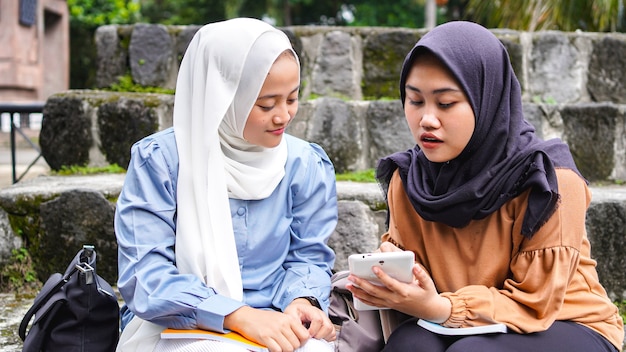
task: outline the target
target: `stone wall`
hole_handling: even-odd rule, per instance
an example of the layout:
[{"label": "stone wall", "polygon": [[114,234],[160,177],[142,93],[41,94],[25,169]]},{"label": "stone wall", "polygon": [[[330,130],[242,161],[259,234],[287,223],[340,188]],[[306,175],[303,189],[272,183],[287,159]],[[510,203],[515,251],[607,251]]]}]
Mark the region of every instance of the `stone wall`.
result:
[{"label": "stone wall", "polygon": [[[101,91],[69,91],[52,96],[46,103],[40,137],[41,153],[53,171],[71,165],[102,166],[115,163],[123,167],[127,166],[129,159],[129,150],[132,143],[144,136],[172,125],[173,96],[164,94],[116,93]],[[399,100],[344,100],[328,96],[301,102],[298,114],[288,128],[289,133],[321,145],[328,153],[339,173],[374,168],[379,158],[396,151],[405,150],[413,146],[414,142],[404,118]],[[589,181],[610,182],[626,180],[626,104],[605,103],[547,104],[526,102],[524,108],[527,117],[536,127],[538,135],[545,138],[560,137],[568,143],[581,172]]]},{"label": "stone wall", "polygon": [[[379,158],[389,153],[410,148],[415,144],[408,130],[398,98],[398,76],[404,56],[426,31],[400,28],[299,26],[284,28],[302,61],[302,94],[300,111],[287,132],[318,143],[327,150],[338,172],[355,171],[374,167]],[[513,66],[522,84],[525,112],[541,137],[548,138],[559,137],[569,144],[581,172],[591,181],[626,181],[626,57],[626,34],[614,33],[523,32],[506,30],[492,30],[509,50]],[[98,165],[116,163],[124,167],[128,160],[128,149],[132,142],[151,132],[171,126],[172,96],[153,94],[114,94],[96,91],[69,91],[51,97],[46,104],[40,142],[46,160],[53,170],[69,164]],[[138,24],[130,26],[102,26],[96,32],[98,52],[98,86],[105,87],[117,82],[119,76],[128,75],[139,85],[174,88],[178,66],[188,43],[199,26],[171,26]]]},{"label": "stone wall", "polygon": [[[508,49],[514,69],[522,85],[525,101],[552,102],[558,104],[598,102],[626,103],[626,37],[625,33],[560,32],[556,31],[528,32],[494,29],[494,33]],[[333,96],[351,100],[398,98],[398,75],[405,55],[426,31],[422,29],[363,27],[296,26],[283,28],[290,38],[302,61],[302,99],[307,100],[313,96]],[[135,82],[142,85],[174,88],[178,67],[187,45],[199,26],[172,26],[137,24],[125,26],[104,26],[97,29],[96,38],[98,50],[98,84],[101,88],[117,82],[117,77],[130,73]]]}]

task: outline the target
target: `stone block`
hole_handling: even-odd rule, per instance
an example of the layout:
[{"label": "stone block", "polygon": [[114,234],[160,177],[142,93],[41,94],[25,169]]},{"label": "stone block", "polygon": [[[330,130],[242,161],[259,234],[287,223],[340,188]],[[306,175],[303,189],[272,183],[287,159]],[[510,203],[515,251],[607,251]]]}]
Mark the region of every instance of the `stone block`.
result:
[{"label": "stone block", "polygon": [[597,259],[597,269],[599,278],[612,300],[621,300],[626,299],[626,258],[626,250],[626,188],[612,186],[608,187],[595,188],[593,194],[593,201],[587,213],[586,225],[592,249],[592,258]]},{"label": "stone block", "polygon": [[125,168],[129,162],[130,148],[134,142],[151,133],[172,126],[173,95],[149,93],[126,93],[99,91],[69,91],[51,96],[44,107],[42,127],[39,135],[42,155],[52,170],[59,170],[64,166],[89,166],[94,167],[116,164]]},{"label": "stone block", "polygon": [[407,54],[419,39],[426,32],[417,32],[413,30],[405,30],[400,29],[392,31],[384,31],[372,33],[365,38],[363,45],[363,67],[364,71],[363,80],[363,95],[368,99],[393,98],[399,99],[399,78],[402,65]]},{"label": "stone block", "polygon": [[509,53],[509,57],[511,64],[523,90],[525,89],[526,85],[524,66],[524,61],[525,49],[521,37],[521,32],[508,29],[493,29],[492,31],[500,40]]},{"label": "stone block", "polygon": [[189,25],[187,26],[179,26],[180,31],[178,33],[175,38],[175,47],[176,61],[175,72],[177,73],[181,62],[183,57],[190,42],[195,34],[202,26],[196,25]]},{"label": "stone block", "polygon": [[616,163],[616,131],[619,131],[618,126],[623,125],[624,113],[616,105],[608,104],[581,104],[565,106],[561,110],[564,127],[564,139],[568,144],[575,161],[583,176],[592,181],[601,181],[610,179],[614,174]]},{"label": "stone block", "polygon": [[537,136],[543,139],[544,138],[543,133],[543,123],[545,114],[544,113],[540,106],[536,104],[532,104],[524,103],[523,108],[524,115],[527,121],[532,124],[535,128],[535,132]]},{"label": "stone block", "polygon": [[12,251],[21,248],[24,244],[22,238],[16,235],[10,225],[8,216],[5,210],[0,207],[0,268],[4,265],[8,264],[9,260],[12,256]]},{"label": "stone block", "polygon": [[140,24],[135,25],[131,35],[128,51],[129,62],[131,74],[134,82],[144,86],[152,86],[170,88],[175,88],[175,76],[173,81],[171,78],[177,71],[172,66],[178,63],[174,59],[174,43],[170,35],[166,26],[158,24]]},{"label": "stone block", "polygon": [[127,70],[128,50],[124,46],[124,34],[129,35],[130,27],[126,26],[105,25],[97,28],[95,36],[95,40],[97,52],[97,60],[96,87],[101,88],[108,87],[113,84],[118,83],[118,78],[126,74]]},{"label": "stone block", "polygon": [[357,201],[339,200],[338,205],[339,221],[335,230],[328,242],[329,246],[334,249],[336,256],[336,260],[334,266],[334,270],[338,271],[348,269],[347,257],[351,254],[356,253],[363,253],[370,252],[378,248],[380,241],[380,232],[376,218],[368,206],[361,202]]},{"label": "stone block", "polygon": [[371,167],[376,166],[379,159],[395,152],[408,150],[416,145],[415,141],[411,133],[405,118],[402,106],[399,99],[394,101],[373,101],[369,103],[365,118],[368,136],[369,153],[368,164]]},{"label": "stone block", "polygon": [[[98,108],[97,117],[100,144],[102,152],[109,163],[118,165],[126,168],[130,160],[130,148],[134,143],[142,138],[159,130],[158,118],[154,109],[151,109],[145,105],[143,100],[122,97],[118,100],[104,103]],[[123,126],[126,128],[119,128]]]},{"label": "stone block", "polygon": [[96,190],[87,189],[79,187],[61,193],[56,197],[39,204],[40,226],[40,231],[28,237],[28,242],[37,245],[29,247],[29,252],[32,256],[34,265],[37,269],[40,279],[44,279],[62,267],[62,263],[70,258],[85,244],[93,244],[97,250],[98,256],[98,274],[109,282],[114,282],[117,278],[117,246],[113,225],[115,207],[113,203]]},{"label": "stone block", "polygon": [[582,64],[588,61],[582,50],[575,45],[574,40],[568,33],[552,31],[533,33],[532,40],[532,46],[529,57],[527,91],[530,98],[541,101],[554,101],[558,103],[570,103],[583,101],[587,94],[586,89],[581,80],[584,76],[586,65]]},{"label": "stone block", "polygon": [[362,95],[360,85],[361,81],[362,69],[360,46],[360,37],[352,36],[348,33],[341,31],[330,31],[323,38],[318,49],[319,53],[312,64],[311,85],[311,94],[324,96],[337,97],[346,97],[350,99],[361,99]]},{"label": "stone block", "polygon": [[319,144],[323,147],[333,162],[336,172],[341,173],[364,169],[364,163],[362,151],[364,146],[363,134],[364,128],[364,122],[356,112],[359,107],[337,98],[321,98],[311,102],[313,106],[312,115],[307,118],[308,125],[305,139]]},{"label": "stone block", "polygon": [[42,155],[52,170],[60,170],[63,166],[80,165],[87,165],[89,161],[90,148],[95,143],[91,132],[94,124],[91,118],[91,107],[88,102],[75,95],[69,96],[61,94],[50,97],[45,104],[43,112],[44,119],[39,136],[39,141],[42,151]]},{"label": "stone block", "polygon": [[602,38],[594,42],[589,65],[587,82],[587,88],[593,100],[597,102],[608,101],[622,104],[626,103],[626,62],[626,35],[613,33]]},{"label": "stone block", "polygon": [[115,203],[123,184],[124,174],[77,176],[42,176],[28,181],[24,181],[0,190],[0,212],[7,212],[8,224],[0,216],[0,228],[8,226],[28,250],[31,256],[38,278],[43,282],[55,271],[64,270],[68,262],[84,244],[94,244],[98,253],[98,273],[110,282],[115,282],[117,278],[117,246],[113,226],[113,218]]}]

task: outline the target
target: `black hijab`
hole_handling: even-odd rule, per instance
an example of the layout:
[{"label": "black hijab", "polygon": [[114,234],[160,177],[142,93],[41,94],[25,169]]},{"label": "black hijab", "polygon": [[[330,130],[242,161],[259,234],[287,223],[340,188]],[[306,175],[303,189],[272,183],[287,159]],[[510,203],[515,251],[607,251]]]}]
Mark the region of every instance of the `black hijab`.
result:
[{"label": "black hijab", "polygon": [[531,124],[523,117],[520,85],[512,69],[507,51],[498,38],[482,26],[470,22],[456,21],[437,26],[421,38],[406,57],[401,71],[400,90],[403,106],[405,98],[405,83],[415,58],[426,51],[430,51],[446,65],[457,79],[468,98],[475,116],[475,130],[467,145],[458,157],[445,163],[430,162],[417,146],[407,151],[393,154],[380,160],[377,170],[377,177],[386,194],[392,173],[398,168],[406,192],[419,215],[429,221],[441,222],[453,227],[464,227],[473,219],[482,219],[500,208],[504,203],[531,188],[528,206],[522,226],[522,234],[530,238],[550,217],[558,205],[559,198],[555,167],[572,169],[579,174],[567,145],[558,139],[543,141],[537,137]]}]

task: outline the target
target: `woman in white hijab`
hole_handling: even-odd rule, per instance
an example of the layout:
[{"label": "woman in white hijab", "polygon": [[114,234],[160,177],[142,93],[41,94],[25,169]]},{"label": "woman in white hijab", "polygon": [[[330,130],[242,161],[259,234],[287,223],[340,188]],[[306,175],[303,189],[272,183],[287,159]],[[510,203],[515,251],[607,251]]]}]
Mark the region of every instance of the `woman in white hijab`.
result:
[{"label": "woman in white hijab", "polygon": [[336,332],[327,316],[331,270],[334,264],[334,253],[326,244],[337,222],[334,169],[327,155],[318,145],[300,140],[283,132],[297,112],[300,75],[298,58],[285,33],[261,21],[241,18],[206,25],[199,30],[190,43],[181,64],[175,95],[173,127],[144,138],[133,146],[127,176],[116,207],[115,227],[119,251],[119,289],[125,302],[122,312],[122,333],[117,351],[240,351],[239,347],[213,341],[160,339],[160,333],[167,327],[181,329],[202,329],[220,332],[235,331],[273,351],[331,351]]}]

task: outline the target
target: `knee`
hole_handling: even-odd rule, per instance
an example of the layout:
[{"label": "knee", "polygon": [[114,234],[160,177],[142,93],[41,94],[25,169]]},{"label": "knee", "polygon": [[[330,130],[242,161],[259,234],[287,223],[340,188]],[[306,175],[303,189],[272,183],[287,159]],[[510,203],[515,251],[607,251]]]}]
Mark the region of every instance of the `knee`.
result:
[{"label": "knee", "polygon": [[387,342],[382,352],[405,351],[416,351],[416,346],[419,342],[419,340],[416,333],[416,329],[411,325],[404,324],[395,329],[389,337]]},{"label": "knee", "polygon": [[468,336],[460,339],[449,346],[446,352],[485,352],[493,350],[487,346],[484,340],[479,336]]}]

